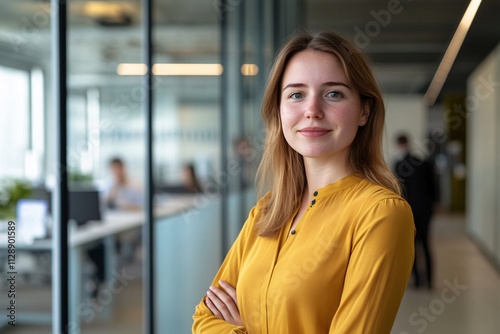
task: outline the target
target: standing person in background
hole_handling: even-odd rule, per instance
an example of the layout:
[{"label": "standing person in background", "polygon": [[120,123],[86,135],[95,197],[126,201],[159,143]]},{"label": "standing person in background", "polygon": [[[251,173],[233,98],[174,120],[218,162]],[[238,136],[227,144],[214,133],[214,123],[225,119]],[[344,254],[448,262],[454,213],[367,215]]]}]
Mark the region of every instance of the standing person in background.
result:
[{"label": "standing person in background", "polygon": [[[437,199],[436,190],[435,178],[432,164],[428,161],[420,158],[411,153],[410,149],[408,136],[405,134],[400,134],[396,139],[397,161],[394,167],[395,172],[402,184],[402,192],[412,209],[416,228],[415,247],[415,259],[413,269],[414,284],[417,289],[423,284],[430,289],[432,288],[433,270],[432,256],[429,243],[429,234],[431,218],[434,210],[434,206]],[[421,247],[424,255],[425,269],[424,276],[422,273],[419,252]]]},{"label": "standing person in background", "polygon": [[303,334],[317,333],[344,334],[389,334],[410,276],[414,255],[414,226],[410,206],[400,195],[399,183],[383,160],[382,145],[385,111],[383,100],[375,79],[363,55],[347,41],[333,33],[321,32],[317,34],[300,33],[292,37],[277,56],[265,91],[261,111],[267,135],[259,173],[262,197],[251,211],[249,217],[204,297],[196,308],[192,333],[209,334],[261,333],[278,334],[284,333]]}]

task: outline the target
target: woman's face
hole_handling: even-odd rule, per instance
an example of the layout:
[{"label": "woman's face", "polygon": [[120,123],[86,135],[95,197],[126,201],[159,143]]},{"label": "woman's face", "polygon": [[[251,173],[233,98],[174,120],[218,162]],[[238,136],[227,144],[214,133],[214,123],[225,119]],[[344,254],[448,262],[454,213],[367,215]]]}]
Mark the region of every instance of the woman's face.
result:
[{"label": "woman's face", "polygon": [[298,53],[291,58],[285,70],[282,81],[281,91],[280,114],[284,136],[290,146],[305,158],[318,159],[329,161],[347,162],[350,145],[354,139],[359,127],[366,124],[369,112],[368,104],[362,104],[358,92],[351,87],[347,79],[341,64],[336,57],[327,53],[313,50],[306,50]]}]

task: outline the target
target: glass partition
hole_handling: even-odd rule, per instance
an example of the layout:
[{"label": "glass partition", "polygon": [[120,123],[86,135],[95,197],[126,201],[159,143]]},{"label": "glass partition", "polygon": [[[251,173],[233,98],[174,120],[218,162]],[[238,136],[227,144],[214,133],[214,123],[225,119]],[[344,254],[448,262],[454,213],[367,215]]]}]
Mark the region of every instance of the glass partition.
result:
[{"label": "glass partition", "polygon": [[[155,329],[160,333],[190,332],[191,316],[255,201],[253,185],[263,137],[259,114],[260,101],[269,64],[274,51],[274,3],[261,0],[239,1],[153,0],[154,63],[153,72],[154,140],[155,292]],[[69,272],[69,331],[73,333],[140,333],[144,330],[143,271],[145,261],[140,229],[144,222],[145,124],[144,100],[146,96],[142,10],[143,0],[97,1],[76,0],[67,3],[67,144],[66,148],[69,188],[68,256]],[[16,283],[16,327],[9,326],[4,317],[0,320],[1,333],[49,333],[55,329],[51,305],[66,291],[52,291],[52,264],[51,218],[59,204],[52,201],[61,170],[58,164],[58,114],[53,101],[51,51],[56,41],[51,33],[51,1],[19,1],[1,3],[2,20],[0,24],[0,83],[2,87],[0,119],[0,138],[5,145],[0,146],[0,228],[1,272],[6,274],[8,220],[19,223]],[[35,200],[6,208],[6,189],[16,179],[15,186],[24,191],[22,198]],[[6,295],[10,285],[2,282],[0,294]],[[25,217],[36,210],[37,215]]]},{"label": "glass partition", "polygon": [[47,179],[45,175],[47,157],[46,152],[46,124],[48,105],[50,70],[50,7],[42,2],[29,4],[18,2],[6,2],[1,4],[2,20],[0,27],[0,137],[0,220],[0,275],[2,279],[0,285],[1,305],[0,331],[10,333],[28,333],[33,329],[51,330],[51,255],[50,242],[47,242],[50,232],[50,197],[46,190]]},{"label": "glass partition", "polygon": [[221,65],[220,50],[220,32],[218,10],[216,3],[191,0],[156,1],[153,26],[154,46],[153,69],[154,79],[154,158],[156,218],[154,226],[155,254],[155,328],[158,333],[187,333],[191,331],[192,314],[221,260],[221,191],[226,185],[221,162],[221,117],[220,98],[221,76],[226,69]]},{"label": "glass partition", "polygon": [[70,324],[75,332],[86,333],[141,333],[144,327],[143,312],[143,269],[144,259],[142,255],[141,227],[144,222],[145,122],[143,103],[145,96],[142,56],[144,48],[142,32],[142,0],[127,1],[72,1],[68,3],[68,145],[67,149],[69,201],[69,296]]},{"label": "glass partition", "polygon": [[[165,215],[158,215],[155,224],[155,252],[156,330],[160,333],[187,333],[191,331],[192,317],[196,305],[203,297],[228,249],[238,234],[250,209],[255,203],[254,181],[263,139],[259,110],[267,69],[273,53],[272,13],[263,14],[265,10],[272,10],[272,3],[261,1],[216,1],[196,4],[197,10],[173,16],[174,10],[188,7],[192,1],[178,1],[162,6],[154,25],[156,74],[154,91],[155,101],[155,152],[157,193],[156,197],[157,209]],[[200,189],[189,188],[193,173],[189,171],[188,166],[194,169]],[[191,73],[180,72],[186,62]]]}]

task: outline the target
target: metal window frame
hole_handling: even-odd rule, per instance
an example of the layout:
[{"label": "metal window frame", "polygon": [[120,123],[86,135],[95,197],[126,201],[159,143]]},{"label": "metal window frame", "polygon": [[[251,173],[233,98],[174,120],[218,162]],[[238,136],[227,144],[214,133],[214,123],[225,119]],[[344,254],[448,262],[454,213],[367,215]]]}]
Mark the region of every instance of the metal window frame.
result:
[{"label": "metal window frame", "polygon": [[54,171],[57,180],[53,195],[53,201],[54,207],[53,211],[52,254],[52,305],[53,321],[52,330],[53,334],[69,333],[72,328],[69,322],[68,257],[68,221],[69,217],[68,202],[67,156],[66,152],[67,140],[67,6],[66,1],[56,0],[51,0],[52,15],[51,20],[52,32],[51,30],[52,52],[51,61],[53,80],[53,101],[56,114],[56,135],[57,149]]}]

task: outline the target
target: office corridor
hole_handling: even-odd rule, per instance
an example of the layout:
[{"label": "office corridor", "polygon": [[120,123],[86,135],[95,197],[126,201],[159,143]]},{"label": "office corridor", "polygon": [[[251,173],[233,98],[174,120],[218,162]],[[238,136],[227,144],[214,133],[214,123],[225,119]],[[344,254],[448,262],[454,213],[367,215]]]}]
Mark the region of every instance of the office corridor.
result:
[{"label": "office corridor", "polygon": [[460,215],[441,215],[434,217],[432,231],[432,242],[435,272],[434,287],[432,291],[422,289],[416,290],[410,286],[407,290],[391,334],[411,334],[415,333],[438,334],[492,334],[500,333],[500,274],[485,257],[474,243],[466,236],[464,217]]}]

